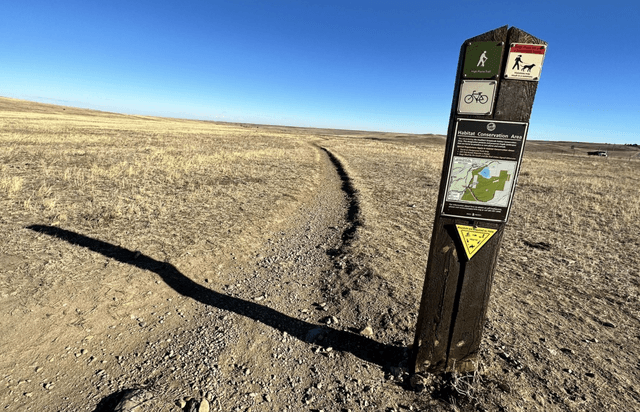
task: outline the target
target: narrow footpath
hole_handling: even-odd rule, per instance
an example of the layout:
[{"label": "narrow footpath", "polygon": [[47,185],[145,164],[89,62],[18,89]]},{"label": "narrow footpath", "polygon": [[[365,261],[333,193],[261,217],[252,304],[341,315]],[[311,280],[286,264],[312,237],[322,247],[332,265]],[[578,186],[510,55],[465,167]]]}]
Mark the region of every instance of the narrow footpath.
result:
[{"label": "narrow footpath", "polygon": [[148,267],[191,302],[192,320],[176,333],[146,342],[145,350],[117,357],[118,373],[97,372],[90,383],[96,390],[87,396],[96,402],[88,405],[76,405],[77,397],[69,398],[69,403],[44,410],[108,411],[293,411],[418,410],[419,394],[407,389],[406,344],[381,343],[367,307],[376,307],[375,291],[363,301],[350,296],[354,264],[345,251],[361,223],[356,190],[337,156],[325,149],[318,147],[322,155],[323,180],[315,199],[297,213],[288,230],[274,233],[262,250],[256,251],[254,259],[241,263],[207,282],[205,287],[189,280],[173,266],[156,262],[144,256],[137,257],[137,264]]}]

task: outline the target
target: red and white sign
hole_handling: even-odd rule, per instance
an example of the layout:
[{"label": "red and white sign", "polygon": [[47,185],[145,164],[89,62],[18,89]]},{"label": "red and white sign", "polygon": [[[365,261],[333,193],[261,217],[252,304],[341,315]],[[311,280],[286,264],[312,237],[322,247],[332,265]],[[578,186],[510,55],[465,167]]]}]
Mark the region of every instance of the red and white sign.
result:
[{"label": "red and white sign", "polygon": [[511,79],[535,81],[539,80],[547,45],[514,43],[510,45],[504,77],[507,79]]}]

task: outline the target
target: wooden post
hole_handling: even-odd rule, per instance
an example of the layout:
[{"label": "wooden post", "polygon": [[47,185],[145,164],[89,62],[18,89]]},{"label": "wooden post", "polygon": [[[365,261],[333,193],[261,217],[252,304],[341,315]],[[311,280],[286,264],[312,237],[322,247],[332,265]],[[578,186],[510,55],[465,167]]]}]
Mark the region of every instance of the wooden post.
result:
[{"label": "wooden post", "polygon": [[463,372],[475,370],[495,267],[516,184],[531,111],[547,43],[516,28],[505,26],[466,40],[461,48],[449,126],[437,207],[414,343],[412,364],[415,372]]}]

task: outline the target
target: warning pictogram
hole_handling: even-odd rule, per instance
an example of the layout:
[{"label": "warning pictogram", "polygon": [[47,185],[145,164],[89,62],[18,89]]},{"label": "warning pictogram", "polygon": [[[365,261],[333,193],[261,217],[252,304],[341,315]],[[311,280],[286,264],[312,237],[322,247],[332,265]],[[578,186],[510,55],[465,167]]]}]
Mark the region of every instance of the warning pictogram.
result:
[{"label": "warning pictogram", "polygon": [[542,44],[527,44],[515,43],[510,46],[504,77],[510,79],[537,81],[539,80],[547,46]]},{"label": "warning pictogram", "polygon": [[497,229],[482,228],[463,225],[456,225],[457,230],[465,250],[468,259],[470,260],[482,246],[486,244],[491,237],[496,233]]}]

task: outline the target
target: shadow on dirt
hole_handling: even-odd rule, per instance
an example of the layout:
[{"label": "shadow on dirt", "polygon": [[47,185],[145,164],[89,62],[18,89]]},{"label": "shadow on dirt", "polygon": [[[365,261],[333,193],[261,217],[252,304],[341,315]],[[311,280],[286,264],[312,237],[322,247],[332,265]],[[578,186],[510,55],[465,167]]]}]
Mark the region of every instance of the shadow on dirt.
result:
[{"label": "shadow on dirt", "polygon": [[260,322],[303,341],[327,348],[331,347],[338,351],[348,352],[363,360],[379,365],[385,369],[398,364],[403,360],[405,348],[380,343],[355,333],[333,329],[329,327],[316,325],[289,316],[268,307],[252,302],[222,294],[199,285],[184,275],[171,264],[158,261],[145,255],[70,231],[47,225],[30,225],[27,229],[61,239],[71,244],[80,246],[101,254],[108,258],[156,273],[174,290],[184,296],[197,300],[202,303],[241,315]]},{"label": "shadow on dirt", "polygon": [[93,412],[132,412],[140,409],[137,409],[144,405],[154,395],[141,388],[127,389],[116,392],[102,399],[95,408]]},{"label": "shadow on dirt", "polygon": [[129,390],[122,390],[124,391],[119,391],[107,396],[100,401],[96,407],[93,412],[109,412],[113,411],[123,398]]}]

